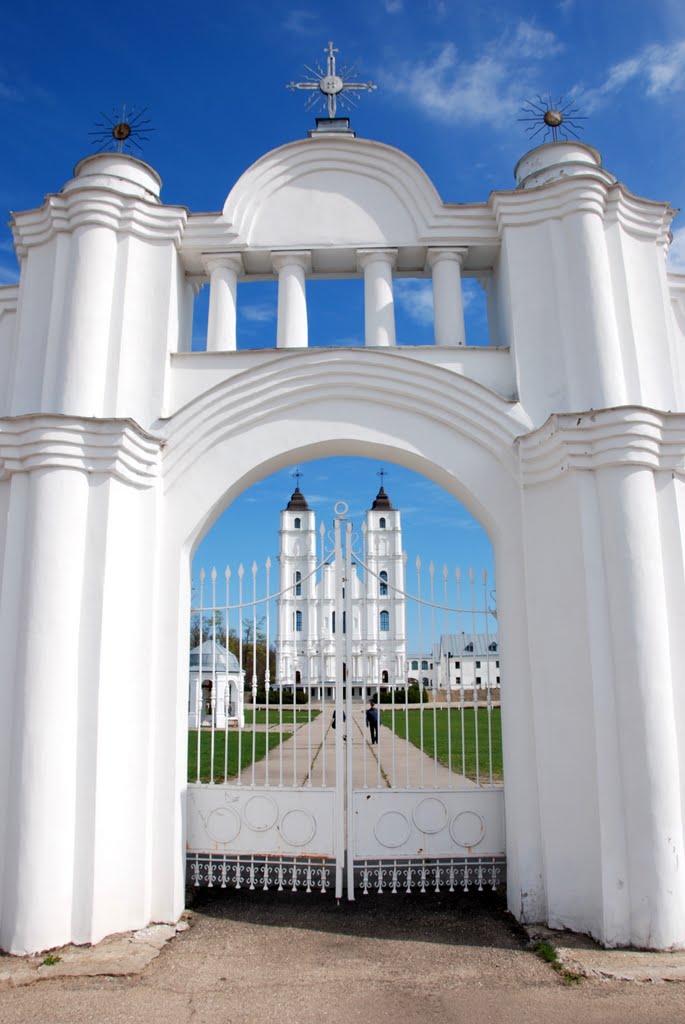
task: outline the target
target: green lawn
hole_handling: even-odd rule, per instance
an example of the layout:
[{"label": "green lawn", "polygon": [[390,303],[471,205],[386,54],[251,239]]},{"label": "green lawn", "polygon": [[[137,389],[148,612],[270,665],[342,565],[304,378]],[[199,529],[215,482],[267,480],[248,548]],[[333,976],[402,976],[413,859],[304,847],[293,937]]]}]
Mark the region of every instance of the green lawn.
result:
[{"label": "green lawn", "polygon": [[[280,724],[281,720],[284,724],[293,724],[293,708],[284,708],[282,714],[282,719],[277,705],[269,706],[268,717],[269,726]],[[265,708],[258,706],[255,713],[251,708],[245,709],[245,726],[254,724],[263,725],[267,723],[267,713]],[[320,710],[311,710],[311,713],[305,709],[297,709],[295,713],[295,720],[296,724],[308,723],[310,717],[312,721],[320,714]]]},{"label": "green lawn", "polygon": [[[271,750],[290,737],[292,733],[253,731],[245,729],[241,733],[240,754],[241,772],[249,769],[253,761],[253,734],[255,749],[255,763],[265,758],[267,747]],[[223,782],[225,773],[225,730],[216,730],[214,734],[214,782]],[[201,762],[200,773],[202,782],[210,782],[211,732],[203,729],[201,740]],[[232,778],[238,775],[238,729],[229,730],[228,739],[228,777]],[[197,782],[197,730],[188,730],[188,782]]]},{"label": "green lawn", "polygon": [[[404,709],[398,708],[395,712],[394,730],[398,736],[408,739],[413,744],[421,749],[421,715],[423,715],[423,750],[428,756],[433,757],[437,745],[437,758],[440,763],[449,768],[449,734],[451,730],[451,766],[454,771],[476,781],[476,714],[478,725],[478,760],[481,784],[489,782],[490,763],[488,739],[489,728],[488,717],[490,713],[490,727],[492,739],[492,768],[493,782],[503,782],[500,708],[493,708],[489,714],[487,708],[465,708],[463,714],[463,730],[465,759],[462,755],[462,712],[458,709],[438,708],[434,713],[433,709],[409,709],[408,714],[408,737]],[[382,724],[393,729],[392,712],[385,707],[381,713]]]}]

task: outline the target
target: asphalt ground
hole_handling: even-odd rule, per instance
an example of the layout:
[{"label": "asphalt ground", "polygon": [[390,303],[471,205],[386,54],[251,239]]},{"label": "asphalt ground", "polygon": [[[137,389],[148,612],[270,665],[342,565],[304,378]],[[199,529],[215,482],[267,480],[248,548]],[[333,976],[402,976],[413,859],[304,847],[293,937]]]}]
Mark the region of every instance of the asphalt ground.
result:
[{"label": "asphalt ground", "polygon": [[169,942],[143,972],[129,977],[61,977],[0,991],[0,1024],[60,1024],[144,1022],[148,1024],[377,1024],[476,1024],[571,1024],[646,1024],[664,1019],[674,1024],[685,1021],[685,984],[566,979],[532,952],[528,936],[507,913],[500,893],[368,895],[351,904],[320,894],[212,890],[196,890],[190,928]]}]

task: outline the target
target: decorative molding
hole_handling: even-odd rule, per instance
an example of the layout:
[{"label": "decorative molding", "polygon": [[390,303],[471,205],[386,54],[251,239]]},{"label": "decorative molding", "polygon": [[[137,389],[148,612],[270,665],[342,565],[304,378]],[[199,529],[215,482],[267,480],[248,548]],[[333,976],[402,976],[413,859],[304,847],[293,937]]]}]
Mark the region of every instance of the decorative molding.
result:
[{"label": "decorative molding", "polygon": [[656,471],[668,471],[685,478],[685,414],[665,412],[634,406],[606,410],[552,415],[540,428],[516,439],[520,454],[521,478],[524,486],[530,486],[554,480],[571,471],[592,471],[607,467],[640,466]]},{"label": "decorative molding", "polygon": [[189,213],[185,208],[167,206],[123,195],[115,191],[102,188],[83,188],[73,192],[49,195],[41,208],[15,214],[11,223],[18,254],[23,254],[29,248],[43,244],[60,232],[73,233],[79,228],[99,226],[121,233],[130,234],[148,241],[170,241],[179,246]]},{"label": "decorative molding", "polygon": [[531,423],[518,403],[506,400],[498,394],[460,374],[445,375],[444,369],[407,357],[401,350],[351,349],[313,349],[273,351],[273,358],[222,382],[203,393],[156,428],[169,440],[164,453],[165,488],[171,488],[202,454],[233,435],[301,408],[304,399],[309,402],[315,394],[320,401],[344,400],[353,403],[367,403],[376,410],[385,406],[407,410],[467,437],[492,454],[513,476],[517,475],[514,442],[524,424]]},{"label": "decorative molding", "polygon": [[153,486],[159,474],[160,453],[164,440],[147,432],[131,419],[93,419],[52,414],[28,414],[0,419],[0,480],[8,479],[12,474],[40,469],[71,469],[93,474],[105,474],[139,488],[147,488]]},{"label": "decorative molding", "polygon": [[575,175],[551,182],[536,189],[493,193],[490,199],[500,233],[507,226],[532,225],[546,221],[561,219],[574,214],[586,212],[593,213],[609,222],[615,220],[633,236],[665,242],[675,212],[669,204],[636,197],[621,184],[613,184],[598,179],[591,175]]},{"label": "decorative molding", "polygon": [[0,320],[5,314],[9,315],[16,314],[18,302],[19,287],[19,283],[0,287]]}]

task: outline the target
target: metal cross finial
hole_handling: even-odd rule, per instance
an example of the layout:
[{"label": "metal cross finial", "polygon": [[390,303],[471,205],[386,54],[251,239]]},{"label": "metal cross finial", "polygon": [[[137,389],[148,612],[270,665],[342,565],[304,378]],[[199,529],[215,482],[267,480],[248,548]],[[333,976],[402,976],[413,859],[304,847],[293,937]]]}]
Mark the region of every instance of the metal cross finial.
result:
[{"label": "metal cross finial", "polygon": [[299,467],[298,466],[292,474],[291,474],[296,480],[296,486],[299,487],[299,482],[303,474],[302,473]]},{"label": "metal cross finial", "polygon": [[357,105],[351,94],[366,91],[373,91],[376,87],[375,83],[357,81],[358,72],[355,65],[337,68],[335,55],[338,51],[330,40],[324,51],[327,56],[325,69],[316,61],[315,69],[305,64],[305,69],[309,73],[302,82],[292,81],[285,86],[292,91],[299,90],[311,91],[315,93],[305,102],[305,111],[316,109],[320,104],[327,109],[329,119],[335,119],[338,99],[342,108],[349,109]]},{"label": "metal cross finial", "polygon": [[384,485],[384,478],[388,475],[387,471],[386,471],[381,466],[381,468],[377,473],[381,480],[381,487],[385,486]]}]

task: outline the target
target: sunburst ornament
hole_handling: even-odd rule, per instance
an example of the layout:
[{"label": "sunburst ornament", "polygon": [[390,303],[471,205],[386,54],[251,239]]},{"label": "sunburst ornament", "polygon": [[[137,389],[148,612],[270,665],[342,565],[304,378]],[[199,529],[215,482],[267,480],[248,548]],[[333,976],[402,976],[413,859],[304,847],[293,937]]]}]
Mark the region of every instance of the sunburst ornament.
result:
[{"label": "sunburst ornament", "polygon": [[104,119],[96,124],[96,130],[88,133],[92,138],[92,145],[100,144],[96,152],[102,152],[106,150],[133,153],[133,147],[142,153],[142,147],[139,143],[149,141],[149,133],[156,129],[149,127],[150,119],[143,119],[148,108],[143,108],[137,111],[134,106],[128,113],[123,103],[120,112],[113,108],[111,116],[103,112],[100,116]]},{"label": "sunburst ornament", "polygon": [[577,139],[584,126],[578,123],[588,118],[578,115],[578,107],[573,106],[573,101],[565,103],[562,97],[555,101],[551,94],[546,98],[537,95],[537,101],[527,101],[522,110],[529,116],[518,118],[519,121],[528,123],[526,130],[533,140],[540,132],[544,132],[543,140],[557,141],[561,138],[567,140],[572,136]]},{"label": "sunburst ornament", "polygon": [[331,40],[323,51],[327,54],[325,70],[317,61],[314,68],[305,64],[305,70],[310,73],[300,82],[291,81],[286,87],[292,91],[298,90],[311,91],[313,95],[305,101],[305,111],[315,110],[319,108],[326,110],[330,119],[335,119],[338,101],[343,109],[351,109],[357,106],[357,97],[360,92],[376,90],[377,86],[372,82],[363,82],[358,80],[359,73],[356,65],[347,65],[337,68],[335,54],[339,52]]}]

